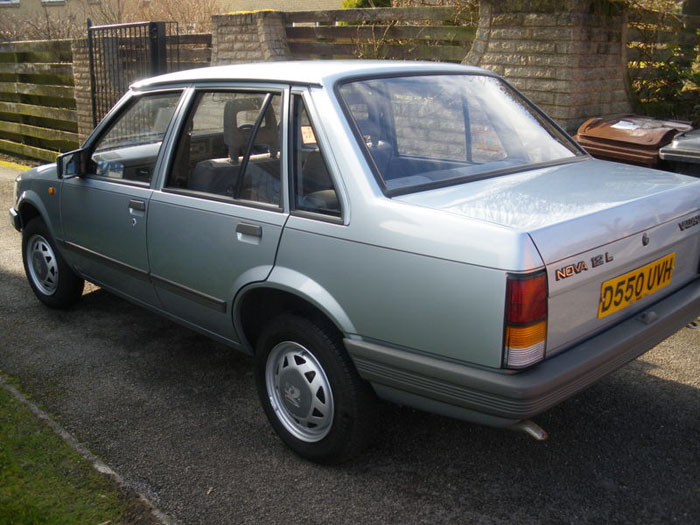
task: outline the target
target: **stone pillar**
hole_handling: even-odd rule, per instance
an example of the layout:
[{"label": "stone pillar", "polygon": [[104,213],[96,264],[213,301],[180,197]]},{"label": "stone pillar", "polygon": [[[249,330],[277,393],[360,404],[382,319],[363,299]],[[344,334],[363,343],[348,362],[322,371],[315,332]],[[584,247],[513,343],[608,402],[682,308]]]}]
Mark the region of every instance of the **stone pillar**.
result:
[{"label": "stone pillar", "polygon": [[681,37],[680,47],[683,58],[679,61],[678,65],[686,68],[691,69],[698,56],[697,48],[700,43],[700,36],[698,33],[698,26],[700,26],[700,0],[685,0],[682,5],[682,9],[684,25]]},{"label": "stone pillar", "polygon": [[627,21],[626,13],[620,3],[600,0],[481,0],[479,25],[474,43],[463,63],[483,67],[501,75],[532,100],[568,131],[573,132],[586,118],[630,112],[631,108],[626,72],[626,49],[625,45]]},{"label": "stone pillar", "polygon": [[278,11],[268,10],[259,11],[232,13],[224,15],[216,15],[212,17],[212,65],[288,60],[292,58],[286,39],[286,35],[284,14]]},{"label": "stone pillar", "polygon": [[72,41],[71,49],[72,51],[72,63],[74,83],[74,90],[76,102],[76,110],[78,125],[78,136],[81,143],[85,140],[93,128],[91,86],[89,60],[89,51],[87,39],[76,39]]}]

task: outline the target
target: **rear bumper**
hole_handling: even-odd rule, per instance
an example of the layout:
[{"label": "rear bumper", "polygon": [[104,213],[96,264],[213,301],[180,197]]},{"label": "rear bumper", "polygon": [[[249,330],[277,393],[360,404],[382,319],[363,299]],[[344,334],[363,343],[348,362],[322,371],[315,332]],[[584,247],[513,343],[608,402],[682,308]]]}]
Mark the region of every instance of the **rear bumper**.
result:
[{"label": "rear bumper", "polygon": [[11,223],[15,229],[19,232],[21,232],[22,227],[21,222],[21,218],[18,212],[14,208],[10,208],[9,211],[10,219]]},{"label": "rear bumper", "polygon": [[362,341],[346,339],[345,344],[361,376],[373,384],[379,396],[398,403],[467,420],[498,426],[505,426],[536,415],[556,405],[649,350],[700,315],[700,278],[696,278],[693,282],[627,320],[525,371],[513,372],[472,367]]}]

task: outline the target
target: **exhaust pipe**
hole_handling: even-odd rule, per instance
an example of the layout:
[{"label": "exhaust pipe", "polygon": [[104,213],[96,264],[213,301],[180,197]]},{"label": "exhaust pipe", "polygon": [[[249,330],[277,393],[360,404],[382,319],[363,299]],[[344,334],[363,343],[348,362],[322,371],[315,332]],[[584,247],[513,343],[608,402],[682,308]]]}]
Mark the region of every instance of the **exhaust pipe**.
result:
[{"label": "exhaust pipe", "polygon": [[512,430],[526,433],[528,435],[537,441],[544,441],[548,439],[548,435],[546,431],[541,427],[534,422],[530,420],[523,420],[507,428]]}]

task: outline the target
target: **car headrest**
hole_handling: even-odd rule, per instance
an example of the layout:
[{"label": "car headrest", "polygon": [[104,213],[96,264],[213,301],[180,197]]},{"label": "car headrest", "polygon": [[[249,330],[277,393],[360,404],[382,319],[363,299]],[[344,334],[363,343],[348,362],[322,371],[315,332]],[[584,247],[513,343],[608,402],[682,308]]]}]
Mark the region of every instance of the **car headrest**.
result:
[{"label": "car headrest", "polygon": [[[227,101],[224,108],[224,142],[229,151],[229,156],[232,161],[237,162],[239,156],[244,156],[253,128],[250,124],[242,129],[239,123],[239,114],[244,111],[258,114],[263,101],[263,97],[246,97]],[[279,149],[278,128],[273,107],[270,104],[262,122],[256,138],[256,143],[268,145],[272,156],[276,156]]]}]

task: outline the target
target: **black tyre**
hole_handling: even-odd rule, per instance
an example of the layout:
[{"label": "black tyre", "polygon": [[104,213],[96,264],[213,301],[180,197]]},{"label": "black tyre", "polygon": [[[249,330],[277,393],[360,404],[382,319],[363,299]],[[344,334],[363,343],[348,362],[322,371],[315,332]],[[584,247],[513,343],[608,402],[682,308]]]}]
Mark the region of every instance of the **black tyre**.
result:
[{"label": "black tyre", "polygon": [[273,320],[264,330],[258,341],[255,358],[255,374],[258,393],[268,419],[282,440],[297,454],[311,461],[325,464],[342,462],[358,454],[367,444],[373,434],[377,401],[371,386],[360,378],[343,346],[341,337],[334,326],[295,315],[285,314]]},{"label": "black tyre", "polygon": [[24,267],[27,278],[32,289],[37,298],[49,307],[61,309],[70,307],[81,297],[84,285],[84,281],[71,270],[57,249],[55,243],[44,221],[39,217],[35,217],[27,223],[23,230],[22,243],[22,250]]}]

